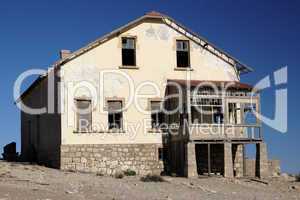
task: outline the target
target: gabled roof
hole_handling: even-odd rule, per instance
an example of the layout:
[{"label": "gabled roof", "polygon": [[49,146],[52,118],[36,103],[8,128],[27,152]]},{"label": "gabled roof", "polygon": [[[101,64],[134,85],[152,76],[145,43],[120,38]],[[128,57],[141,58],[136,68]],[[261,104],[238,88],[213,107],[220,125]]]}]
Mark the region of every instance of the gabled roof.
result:
[{"label": "gabled roof", "polygon": [[209,42],[205,39],[187,28],[170,17],[155,11],[152,11],[147,13],[143,16],[137,19],[132,21],[125,25],[109,33],[90,43],[84,47],[72,53],[71,55],[64,59],[59,60],[55,65],[60,65],[65,63],[92,49],[114,37],[117,36],[147,19],[155,19],[160,20],[167,25],[184,35],[188,38],[201,46],[205,49],[233,66],[241,73],[247,73],[253,71],[252,69],[241,62],[240,61],[219,48],[215,45]]},{"label": "gabled roof", "polygon": [[[154,20],[158,20],[164,23],[175,30],[184,35],[191,40],[198,44],[211,53],[216,56],[233,66],[236,71],[241,74],[247,73],[253,71],[252,69],[241,62],[237,59],[227,53],[197,34],[191,31],[187,28],[170,17],[155,11],[151,11],[142,16],[115,30],[99,38],[76,51],[75,51],[68,56],[64,58],[59,60],[52,66],[54,70],[60,66],[68,62],[89,51],[107,41],[116,36],[117,36],[135,26],[149,19]],[[31,90],[45,78],[48,77],[44,75],[39,77],[21,96],[19,99],[24,97]]]}]

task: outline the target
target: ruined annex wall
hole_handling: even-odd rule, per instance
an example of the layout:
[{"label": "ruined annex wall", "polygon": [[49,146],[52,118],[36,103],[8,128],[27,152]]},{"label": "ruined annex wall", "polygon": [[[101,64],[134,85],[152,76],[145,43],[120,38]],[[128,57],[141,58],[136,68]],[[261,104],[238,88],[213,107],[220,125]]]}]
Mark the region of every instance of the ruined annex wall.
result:
[{"label": "ruined annex wall", "polygon": [[[57,112],[57,104],[54,104],[55,113],[49,114],[47,113],[36,115],[29,114],[21,111],[21,159],[24,161],[30,161],[37,162],[44,165],[52,167],[59,167],[60,157],[59,159],[60,151],[60,137],[61,129],[60,122],[61,124],[60,116]],[[30,93],[23,98],[23,103],[28,106],[32,108],[38,108],[47,107],[48,98],[47,89],[48,84],[47,79],[43,79],[35,88],[30,91]],[[57,102],[57,91],[55,91],[54,97],[54,101]],[[55,82],[57,82],[57,78]]]},{"label": "ruined annex wall", "polygon": [[[256,176],[256,160],[254,159],[245,159],[245,165],[246,163],[245,170],[245,176],[254,177]],[[268,161],[269,175],[272,176],[276,176],[280,175],[281,171],[280,164],[280,160],[270,160]]]}]

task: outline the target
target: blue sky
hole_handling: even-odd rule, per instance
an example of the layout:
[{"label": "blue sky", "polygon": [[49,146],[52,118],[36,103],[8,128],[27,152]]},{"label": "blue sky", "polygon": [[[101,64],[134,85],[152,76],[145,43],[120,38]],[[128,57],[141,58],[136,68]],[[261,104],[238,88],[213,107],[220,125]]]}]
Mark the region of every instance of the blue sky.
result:
[{"label": "blue sky", "polygon": [[[253,84],[283,66],[288,66],[288,84],[279,87],[288,87],[288,132],[284,134],[278,132],[266,126],[263,127],[265,138],[268,145],[269,157],[282,160],[282,170],[293,173],[300,172],[300,126],[298,121],[300,112],[299,106],[300,94],[297,81],[300,75],[299,62],[300,42],[300,1],[281,1],[277,0],[263,1],[244,0],[240,1],[221,1],[217,0],[193,1],[157,1],[153,0],[123,1],[118,2],[89,0],[81,1],[61,0],[41,1],[16,1],[1,1],[0,8],[0,66],[2,70],[0,82],[1,95],[0,108],[1,120],[0,143],[1,152],[4,145],[12,141],[20,142],[20,113],[13,103],[13,84],[18,75],[29,68],[40,68],[45,69],[58,59],[58,53],[60,49],[76,50],[89,42],[138,17],[151,10],[155,10],[169,15],[250,66],[254,68],[255,72],[242,76],[242,81]],[[262,113],[270,118],[274,116],[275,100],[274,96],[276,87],[272,87],[262,94]]]}]

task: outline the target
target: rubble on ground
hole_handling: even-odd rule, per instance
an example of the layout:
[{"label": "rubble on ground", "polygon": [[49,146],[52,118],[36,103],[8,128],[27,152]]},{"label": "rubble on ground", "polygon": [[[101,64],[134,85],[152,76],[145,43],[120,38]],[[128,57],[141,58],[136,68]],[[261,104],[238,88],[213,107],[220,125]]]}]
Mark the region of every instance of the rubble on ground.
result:
[{"label": "rubble on ground", "polygon": [[121,179],[117,179],[109,176],[100,176],[96,174],[88,173],[67,172],[26,163],[9,163],[4,161],[0,161],[0,199],[24,199],[25,195],[29,199],[92,199],[151,199],[166,199],[170,200],[183,199],[277,199],[300,199],[300,183],[295,181],[295,177],[283,173],[280,177],[263,180],[247,178],[233,179],[229,179],[221,177],[211,177],[191,178],[191,179],[176,177],[163,176],[164,182],[143,182],[139,176],[125,176]]}]

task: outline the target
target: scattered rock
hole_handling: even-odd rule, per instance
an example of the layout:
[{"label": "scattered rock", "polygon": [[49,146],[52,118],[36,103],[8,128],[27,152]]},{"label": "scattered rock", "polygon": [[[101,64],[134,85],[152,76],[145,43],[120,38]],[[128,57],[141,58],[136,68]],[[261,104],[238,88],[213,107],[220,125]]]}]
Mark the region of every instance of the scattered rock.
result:
[{"label": "scattered rock", "polygon": [[154,174],[149,174],[145,176],[140,178],[141,181],[144,182],[165,182],[165,179],[158,175]]},{"label": "scattered rock", "polygon": [[125,175],[124,176],[124,172],[120,171],[118,171],[114,174],[114,178],[118,179],[122,179]]},{"label": "scattered rock", "polygon": [[280,177],[281,178],[286,181],[295,181],[296,179],[296,177],[294,177],[286,173],[282,173]]},{"label": "scattered rock", "polygon": [[64,192],[67,194],[74,194],[79,192],[76,190],[68,190]]},{"label": "scattered rock", "polygon": [[167,182],[172,182],[173,179],[169,177],[164,177],[164,180]]},{"label": "scattered rock", "polygon": [[182,182],[182,184],[190,188],[195,188],[194,184],[192,182],[186,183],[188,182]]},{"label": "scattered rock", "polygon": [[290,190],[295,190],[299,189],[299,187],[295,185],[292,185],[290,186],[289,187]]},{"label": "scattered rock", "polygon": [[[122,180],[113,178],[113,176],[96,177],[95,174],[67,173],[67,172],[45,168],[42,174],[40,170],[36,170],[36,166],[26,165],[26,170],[23,164],[12,167],[8,164],[0,163],[0,171],[7,166],[5,170],[16,178],[9,179],[8,174],[0,178],[0,200],[17,199],[22,199],[22,198],[46,200],[45,198],[58,199],[66,199],[71,198],[76,199],[80,199],[87,196],[91,199],[99,199],[99,197],[105,199],[128,199],[132,198],[147,199],[159,199],[163,200],[182,199],[235,199],[239,198],[248,199],[282,199],[300,199],[300,183],[291,181],[291,176],[283,173],[283,177],[270,179],[266,179],[270,185],[267,185],[254,181],[249,178],[231,179],[216,177],[187,179],[187,178],[164,176],[162,178],[169,183],[163,183],[157,182],[148,184],[140,182],[140,176],[127,177]],[[151,181],[156,181],[158,177],[147,177]],[[9,197],[5,196],[9,193]]]},{"label": "scattered rock", "polygon": [[290,177],[287,173],[283,173],[282,172],[281,177],[285,179],[289,179]]}]

